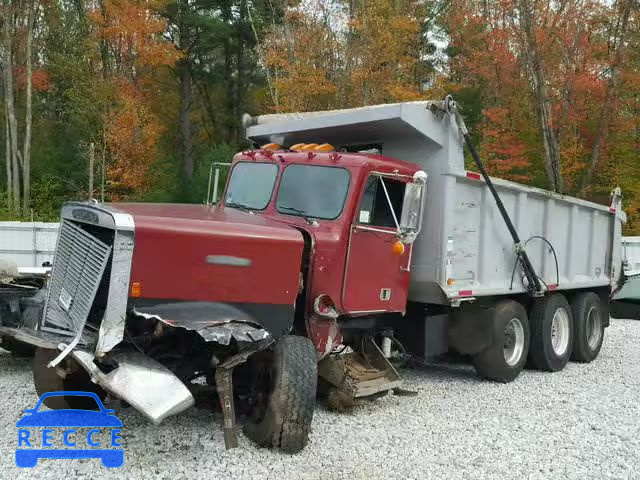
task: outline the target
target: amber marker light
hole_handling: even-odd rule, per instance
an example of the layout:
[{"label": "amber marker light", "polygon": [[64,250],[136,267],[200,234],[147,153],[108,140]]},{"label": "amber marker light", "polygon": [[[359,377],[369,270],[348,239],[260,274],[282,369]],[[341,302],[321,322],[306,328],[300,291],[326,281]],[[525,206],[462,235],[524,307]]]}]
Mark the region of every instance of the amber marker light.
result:
[{"label": "amber marker light", "polygon": [[276,143],[269,143],[267,144],[266,144],[261,147],[263,150],[276,151],[281,149],[281,145],[280,145]]},{"label": "amber marker light", "polygon": [[131,297],[137,298],[141,297],[141,283],[139,282],[133,282],[131,286]]},{"label": "amber marker light", "polygon": [[335,149],[331,144],[325,143],[323,144],[321,144],[314,148],[315,151],[322,152],[331,152],[335,150]]},{"label": "amber marker light", "polygon": [[398,256],[403,254],[405,250],[405,245],[399,240],[395,242],[394,243],[392,247],[392,251],[395,255],[399,255]]}]

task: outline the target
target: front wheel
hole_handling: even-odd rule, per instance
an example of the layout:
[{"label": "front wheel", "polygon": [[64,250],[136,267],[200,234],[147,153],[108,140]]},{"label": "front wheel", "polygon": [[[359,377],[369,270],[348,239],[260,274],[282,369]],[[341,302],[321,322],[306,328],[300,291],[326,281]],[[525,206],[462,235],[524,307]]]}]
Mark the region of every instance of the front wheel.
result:
[{"label": "front wheel", "polygon": [[0,347],[10,352],[13,356],[20,357],[32,357],[35,351],[35,347],[29,344],[21,342],[12,337],[4,336],[0,338],[1,342]]},{"label": "front wheel", "polygon": [[485,378],[499,382],[505,383],[513,381],[521,372],[527,357],[529,346],[529,324],[525,308],[519,303],[512,300],[505,300],[498,303],[493,309],[493,344],[486,349],[473,357],[473,364],[478,374]]},{"label": "front wheel", "polygon": [[[97,385],[92,382],[87,372],[72,359],[65,358],[58,368],[49,368],[48,363],[59,355],[59,351],[54,349],[36,348],[33,364],[33,375],[36,392],[39,397],[44,393],[60,391],[80,391],[96,393],[102,402],[106,398],[106,392]],[[97,410],[98,406],[92,397],[78,396],[54,396],[45,398],[44,404],[51,409],[78,409]]]},{"label": "front wheel", "polygon": [[279,448],[286,452],[298,452],[307,445],[315,407],[317,383],[317,368],[316,351],[313,344],[308,338],[297,336],[286,336],[274,346],[269,378],[269,394],[266,406],[258,419],[247,424],[244,429],[246,435],[260,445],[266,447]]}]

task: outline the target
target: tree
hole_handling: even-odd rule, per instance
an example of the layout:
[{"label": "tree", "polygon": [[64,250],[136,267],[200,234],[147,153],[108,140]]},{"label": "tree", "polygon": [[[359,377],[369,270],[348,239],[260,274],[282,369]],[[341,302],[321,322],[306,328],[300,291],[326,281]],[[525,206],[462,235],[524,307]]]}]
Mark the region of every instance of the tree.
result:
[{"label": "tree", "polygon": [[105,101],[100,102],[104,107],[101,117],[103,128],[104,149],[111,155],[111,162],[107,169],[113,198],[120,198],[143,193],[148,190],[150,183],[149,175],[151,166],[158,158],[157,146],[163,129],[160,121],[153,112],[151,105],[160,99],[154,97],[153,78],[161,69],[173,66],[180,56],[174,46],[162,37],[166,24],[158,12],[165,4],[150,0],[103,0],[99,7],[90,11],[89,16],[96,28],[94,36],[96,50],[100,49],[103,77],[100,90],[106,97]]},{"label": "tree", "polygon": [[[33,75],[32,53],[34,24],[38,16],[38,4],[33,0],[13,2],[4,0],[0,8],[0,19],[2,31],[2,43],[0,61],[2,72],[5,118],[5,139],[7,190],[7,206],[17,215],[21,210],[26,216],[30,207],[31,167],[32,107]],[[25,64],[25,75],[24,82],[25,98],[23,131],[21,133],[18,117],[16,74],[19,70],[17,62],[22,59]],[[20,134],[24,139],[20,147]]]},{"label": "tree", "polygon": [[346,107],[418,99],[422,97],[422,88],[431,78],[432,70],[425,67],[430,46],[424,27],[429,22],[431,10],[424,8],[437,2],[374,0],[365,2],[353,0],[348,3],[319,2],[313,10],[297,6],[289,9],[282,25],[274,26],[266,40],[266,65],[274,84],[275,107],[280,110],[307,110]]},{"label": "tree", "polygon": [[[593,0],[534,1],[518,0],[474,2],[467,0],[456,0],[443,17],[443,22],[450,34],[451,71],[447,72],[448,82],[454,81],[453,86],[463,90],[473,88],[480,93],[485,114],[485,124],[495,121],[490,112],[496,108],[507,108],[512,119],[525,119],[535,112],[535,121],[511,122],[518,125],[518,130],[493,129],[493,138],[483,137],[482,142],[513,146],[523,144],[534,173],[541,157],[546,179],[541,185],[557,191],[586,196],[600,195],[605,187],[594,183],[598,164],[607,162],[609,140],[613,133],[609,125],[626,112],[615,109],[625,79],[634,67],[625,61],[630,32],[629,26],[637,15],[631,1],[619,0],[613,3]],[[531,179],[536,183],[538,176],[534,174]]]}]

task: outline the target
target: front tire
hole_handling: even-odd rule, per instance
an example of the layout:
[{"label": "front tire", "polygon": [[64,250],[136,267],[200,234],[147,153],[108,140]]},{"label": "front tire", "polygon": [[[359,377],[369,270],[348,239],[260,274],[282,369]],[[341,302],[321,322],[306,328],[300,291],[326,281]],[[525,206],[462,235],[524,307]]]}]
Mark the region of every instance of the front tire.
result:
[{"label": "front tire", "polygon": [[275,345],[271,372],[270,393],[264,413],[260,418],[245,425],[244,431],[247,436],[263,447],[279,448],[283,451],[293,453],[301,450],[307,445],[315,407],[317,384],[317,367],[316,352],[313,344],[308,338],[297,336],[286,336]]},{"label": "front tire", "polygon": [[531,345],[529,353],[529,358],[532,366],[539,370],[554,372],[564,369],[571,355],[573,343],[573,315],[567,299],[561,294],[555,294],[536,300],[533,304],[531,311]]},{"label": "front tire", "polygon": [[571,357],[572,360],[583,363],[588,363],[594,360],[598,356],[602,346],[604,338],[604,309],[600,297],[591,291],[579,294],[572,299],[571,306],[574,320],[573,351]]},{"label": "front tire", "polygon": [[10,352],[13,356],[23,358],[33,357],[35,350],[35,346],[25,343],[21,342],[12,337],[7,336],[3,336],[1,339],[0,347]]},{"label": "front tire", "polygon": [[477,372],[481,377],[495,381],[505,383],[511,382],[518,377],[524,366],[529,348],[529,324],[525,308],[519,303],[512,300],[503,300],[494,306],[493,325],[493,344],[483,351],[473,357],[473,363]]},{"label": "front tire", "polygon": [[[106,392],[92,382],[86,371],[74,361],[68,358],[62,361],[59,367],[66,368],[67,374],[63,379],[54,368],[48,368],[47,364],[61,352],[53,349],[37,348],[34,355],[33,372],[34,384],[38,397],[45,393],[57,391],[83,391],[96,393],[102,402],[106,398]],[[51,409],[79,409],[96,410],[98,406],[93,398],[76,396],[54,396],[45,398],[44,404]]]}]

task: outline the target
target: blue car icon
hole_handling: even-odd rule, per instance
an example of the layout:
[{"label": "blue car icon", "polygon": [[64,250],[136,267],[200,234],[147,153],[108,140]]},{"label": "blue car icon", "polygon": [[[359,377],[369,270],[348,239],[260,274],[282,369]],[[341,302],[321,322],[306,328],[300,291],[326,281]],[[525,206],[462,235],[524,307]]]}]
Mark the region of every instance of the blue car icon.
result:
[{"label": "blue car icon", "polygon": [[[81,459],[100,458],[104,467],[115,468],[122,466],[124,459],[124,452],[120,443],[120,428],[124,425],[114,414],[114,410],[106,409],[97,395],[92,392],[70,391],[44,393],[33,409],[25,409],[25,415],[15,424],[18,429],[18,446],[15,453],[15,462],[18,467],[28,468],[36,466],[39,458],[60,459]],[[99,411],[72,409],[53,410],[37,412],[45,399],[52,396],[83,396],[93,398],[99,408]],[[110,429],[110,448],[75,448],[81,441],[73,427],[100,427]],[[64,428],[62,439],[65,446],[74,448],[54,448],[52,435],[53,429]],[[101,447],[100,443],[95,440],[95,435],[101,431],[96,428],[89,430],[86,436],[87,447]],[[42,435],[41,440],[30,437],[33,432],[26,429],[33,428],[42,428]],[[22,447],[39,447],[43,448],[24,448]]]}]

